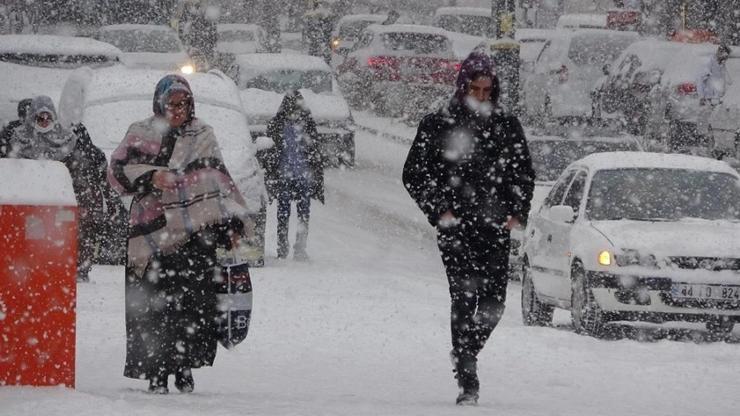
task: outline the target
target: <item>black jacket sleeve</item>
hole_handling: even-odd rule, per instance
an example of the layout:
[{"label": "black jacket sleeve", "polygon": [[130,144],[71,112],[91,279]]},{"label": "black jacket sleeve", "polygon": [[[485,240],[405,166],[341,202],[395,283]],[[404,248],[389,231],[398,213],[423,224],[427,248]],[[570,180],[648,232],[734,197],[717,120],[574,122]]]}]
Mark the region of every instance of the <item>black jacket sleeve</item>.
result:
[{"label": "black jacket sleeve", "polygon": [[510,194],[510,216],[518,218],[522,225],[526,224],[531,206],[531,200],[533,196],[534,188],[535,172],[532,166],[532,162],[524,131],[519,121],[516,117],[509,117],[507,121],[508,127],[509,142],[511,158],[509,163],[508,186]]},{"label": "black jacket sleeve", "polygon": [[437,182],[437,170],[436,163],[440,163],[435,156],[440,151],[434,141],[440,131],[433,114],[422,119],[404,165],[402,179],[404,185],[410,195],[425,215],[431,225],[436,226],[441,215],[451,208],[451,202],[444,197],[443,189]]},{"label": "black jacket sleeve", "polygon": [[305,127],[309,136],[311,139],[310,145],[308,148],[308,158],[313,180],[311,184],[311,196],[323,204],[325,202],[324,193],[324,169],[325,165],[319,144],[319,137],[314,119],[309,113],[306,117]]}]

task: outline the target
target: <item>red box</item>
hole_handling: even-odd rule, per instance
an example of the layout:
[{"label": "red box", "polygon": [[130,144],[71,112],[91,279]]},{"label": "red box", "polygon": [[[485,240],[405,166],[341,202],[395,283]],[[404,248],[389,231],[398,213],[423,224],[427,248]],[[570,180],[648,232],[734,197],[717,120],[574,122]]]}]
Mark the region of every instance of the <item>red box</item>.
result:
[{"label": "red box", "polygon": [[68,170],[58,162],[1,159],[0,164],[0,179],[4,184],[0,194],[0,385],[25,385],[40,386],[61,385],[75,387],[77,222],[78,214]]}]

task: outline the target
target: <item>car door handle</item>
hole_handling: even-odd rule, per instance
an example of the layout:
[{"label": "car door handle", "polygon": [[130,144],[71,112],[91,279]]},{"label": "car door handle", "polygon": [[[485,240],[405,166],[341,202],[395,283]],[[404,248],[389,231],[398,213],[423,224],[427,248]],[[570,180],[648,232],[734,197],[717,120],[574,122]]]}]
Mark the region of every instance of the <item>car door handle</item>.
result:
[{"label": "car door handle", "polygon": [[550,243],[552,242],[552,234],[549,234],[547,237],[547,242]]}]

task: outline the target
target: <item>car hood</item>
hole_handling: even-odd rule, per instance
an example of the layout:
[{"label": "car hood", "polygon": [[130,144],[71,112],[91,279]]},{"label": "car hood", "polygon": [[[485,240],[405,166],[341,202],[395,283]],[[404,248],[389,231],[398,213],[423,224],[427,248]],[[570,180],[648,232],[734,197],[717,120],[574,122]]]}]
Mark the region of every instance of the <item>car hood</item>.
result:
[{"label": "car hood", "polygon": [[672,256],[736,257],[740,255],[740,222],[699,220],[700,219],[686,219],[681,221],[671,222],[658,222],[622,220],[618,221],[597,221],[592,223],[593,227],[607,237],[614,245],[616,249],[634,249],[645,254],[652,254],[659,258]]},{"label": "car hood", "polygon": [[[302,89],[300,91],[308,108],[312,114],[317,123],[339,121],[346,121],[350,116],[350,112],[347,104],[344,99],[340,96],[328,94],[316,94],[309,90]],[[248,116],[253,122],[256,121],[269,119],[275,116],[284,97],[284,94],[252,88],[248,88],[240,92],[244,108]]]},{"label": "car hood", "polygon": [[184,65],[189,62],[189,58],[187,54],[183,52],[177,53],[156,53],[139,52],[135,53],[127,53],[123,54],[123,61],[128,67],[167,70],[178,70]]}]

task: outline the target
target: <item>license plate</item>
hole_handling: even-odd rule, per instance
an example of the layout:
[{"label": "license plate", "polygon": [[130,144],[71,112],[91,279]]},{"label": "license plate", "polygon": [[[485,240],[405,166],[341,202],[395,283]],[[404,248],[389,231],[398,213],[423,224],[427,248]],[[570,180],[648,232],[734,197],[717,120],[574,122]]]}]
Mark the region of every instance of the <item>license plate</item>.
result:
[{"label": "license plate", "polygon": [[709,285],[697,284],[673,284],[671,290],[671,294],[673,298],[686,298],[699,299],[722,300],[740,300],[740,286]]}]

